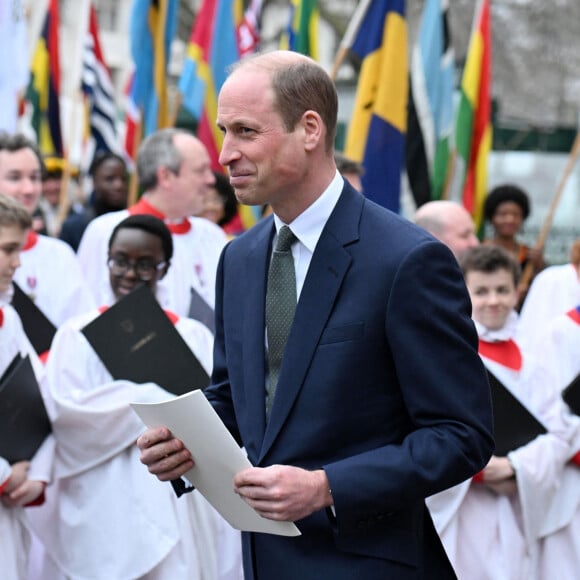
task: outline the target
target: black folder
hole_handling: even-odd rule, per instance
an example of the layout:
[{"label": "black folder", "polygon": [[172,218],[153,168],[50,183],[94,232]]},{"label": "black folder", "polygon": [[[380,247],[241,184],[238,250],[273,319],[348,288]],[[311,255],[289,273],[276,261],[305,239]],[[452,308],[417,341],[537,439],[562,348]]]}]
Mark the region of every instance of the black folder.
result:
[{"label": "black folder", "polygon": [[130,380],[137,383],[154,382],[170,392],[179,395],[199,388],[204,389],[209,383],[209,377],[200,363],[167,316],[148,287],[143,285],[120,300],[81,330],[114,379]]},{"label": "black folder", "polygon": [[491,391],[494,421],[495,450],[494,455],[504,457],[510,452],[528,443],[538,436],[546,433],[547,429],[499,380],[495,375],[488,371],[488,375]]},{"label": "black folder", "polygon": [[22,357],[18,353],[12,361],[0,379],[0,455],[10,463],[23,460],[30,460],[51,431],[51,425],[29,357]]},{"label": "black folder", "polygon": [[203,323],[215,336],[215,326],[214,311],[199,293],[191,286],[190,291],[191,297],[188,317]]},{"label": "black folder", "polygon": [[568,405],[573,413],[580,416],[580,374],[578,374],[562,392],[562,396],[564,400]]},{"label": "black folder", "polygon": [[17,312],[21,320],[25,332],[30,342],[39,356],[49,350],[54,336],[56,332],[56,327],[21,288],[13,281],[14,293],[11,304]]}]

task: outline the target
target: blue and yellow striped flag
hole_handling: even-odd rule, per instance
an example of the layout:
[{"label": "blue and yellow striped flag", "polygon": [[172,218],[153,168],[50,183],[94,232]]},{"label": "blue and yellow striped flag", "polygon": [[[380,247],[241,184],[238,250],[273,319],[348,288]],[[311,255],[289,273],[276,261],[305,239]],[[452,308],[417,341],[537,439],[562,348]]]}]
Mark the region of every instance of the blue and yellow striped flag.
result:
[{"label": "blue and yellow striped flag", "polygon": [[146,136],[158,129],[169,126],[171,121],[169,116],[166,77],[171,44],[176,31],[178,0],[134,0],[131,18],[130,36],[131,52],[135,66],[132,90],[132,98],[143,114],[143,134]]},{"label": "blue and yellow striped flag", "polygon": [[365,195],[377,203],[395,212],[399,212],[401,175],[404,165],[404,147],[407,124],[408,80],[407,29],[405,17],[405,0],[363,0],[355,12],[342,44],[362,61],[355,102],[346,140],[345,155],[362,163],[364,168],[362,182]]}]

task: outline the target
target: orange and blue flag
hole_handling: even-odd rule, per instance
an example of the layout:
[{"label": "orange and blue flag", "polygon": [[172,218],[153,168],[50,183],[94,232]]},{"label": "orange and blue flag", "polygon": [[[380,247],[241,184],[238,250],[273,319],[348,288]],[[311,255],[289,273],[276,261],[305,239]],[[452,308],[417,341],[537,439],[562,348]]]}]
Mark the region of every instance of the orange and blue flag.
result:
[{"label": "orange and blue flag", "polygon": [[404,150],[407,124],[408,82],[407,29],[405,15],[405,0],[363,0],[357,9],[342,44],[361,60],[361,66],[354,107],[346,139],[345,154],[354,160],[362,163],[364,168],[362,182],[364,194],[373,201],[395,212],[399,212],[400,204],[401,175],[404,167]]},{"label": "orange and blue flag", "polygon": [[478,232],[483,227],[483,206],[487,191],[487,164],[492,142],[491,105],[491,21],[489,0],[480,0],[477,6],[464,70],[461,83],[461,95],[457,113],[455,134],[457,154],[453,186],[455,195],[460,191],[462,203],[472,216]]},{"label": "orange and blue flag", "polygon": [[217,96],[227,76],[229,66],[238,61],[240,56],[239,52],[237,31],[242,19],[242,2],[238,0],[204,0],[193,26],[182,73],[177,86],[183,95],[182,104],[198,121],[197,134],[208,150],[214,169],[221,170],[218,159],[222,143],[222,136],[216,125],[217,113]]},{"label": "orange and blue flag", "polygon": [[32,60],[30,82],[27,89],[26,98],[32,105],[32,115],[31,124],[36,133],[39,147],[43,154],[59,157],[63,157],[63,147],[60,116],[60,74],[59,51],[59,0],[50,0],[42,31],[35,48]]},{"label": "orange and blue flag", "polygon": [[178,0],[134,0],[131,17],[130,34],[131,52],[135,68],[131,97],[142,113],[143,125],[143,135],[147,136],[159,128],[169,127],[171,121],[169,113],[167,87],[167,69],[171,43],[176,33]]}]

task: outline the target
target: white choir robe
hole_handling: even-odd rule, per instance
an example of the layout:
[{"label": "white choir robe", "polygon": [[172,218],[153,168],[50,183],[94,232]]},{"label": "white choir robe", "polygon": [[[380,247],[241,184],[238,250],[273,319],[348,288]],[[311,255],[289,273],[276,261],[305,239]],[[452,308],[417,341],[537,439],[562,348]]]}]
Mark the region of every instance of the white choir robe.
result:
[{"label": "white choir robe", "polygon": [[[525,360],[519,372],[482,356],[485,366],[530,410],[548,427],[549,432],[538,437],[526,445],[507,454],[517,473],[517,492],[515,496],[497,495],[482,483],[475,483],[470,480],[428,498],[427,503],[442,542],[459,578],[473,580],[537,580],[539,542],[541,537],[545,502],[551,501],[557,491],[563,467],[569,455],[571,432],[563,417],[563,407],[557,397],[531,392],[531,377],[534,371],[533,366]],[[476,323],[481,338],[483,329]]]},{"label": "white choir robe", "polygon": [[[129,406],[130,402],[154,402],[169,399],[172,395],[153,383],[141,384],[112,378],[80,330],[99,314],[95,312],[71,319],[57,332],[46,365],[46,385],[54,404],[53,428],[57,442],[53,485],[46,489],[46,504],[34,512],[31,523],[45,550],[36,566],[36,575],[44,580],[81,579],[102,580],[188,578],[203,580],[240,580],[242,576],[240,534],[228,525],[196,491],[178,499],[169,483],[159,482],[140,462],[136,439],[146,428]],[[213,336],[205,327],[196,321],[180,318],[176,324],[177,329],[209,373],[211,369]]]},{"label": "white choir robe", "polygon": [[[188,316],[191,300],[190,288],[194,288],[203,298],[212,309],[215,305],[215,281],[220,254],[227,241],[227,237],[221,228],[208,220],[202,218],[190,217],[189,221],[190,227],[186,233],[172,233],[174,252],[170,267],[165,277],[157,283],[157,296],[162,307],[182,316]],[[129,210],[123,210],[102,215],[90,222],[82,237],[78,250],[78,256],[82,270],[98,304],[110,304],[112,300],[107,263],[109,237],[117,224],[130,215]]]},{"label": "white choir robe", "polygon": [[[0,501],[0,577],[17,580],[25,578],[28,562],[29,549],[31,540],[30,535],[27,529],[26,516],[29,511],[38,508],[11,508],[3,506]],[[38,380],[41,380],[43,370],[42,365],[37,357],[24,332],[18,315],[9,304],[12,292],[0,294],[0,375],[4,372],[17,353],[29,357]],[[49,482],[54,449],[54,438],[49,436],[32,459],[28,478]],[[0,456],[0,487],[4,484],[11,474],[11,467],[5,459]]]},{"label": "white choir robe", "polygon": [[[553,578],[577,578],[580,573],[580,466],[573,463],[567,463],[557,495],[546,510],[544,526],[542,532],[544,536],[540,554],[540,567],[542,579],[549,580]],[[564,314],[554,319],[542,335],[538,350],[539,355],[538,369],[535,382],[537,390],[554,390],[558,397],[561,392],[580,372],[580,324],[568,315]],[[572,456],[580,451],[580,418],[571,413],[566,417],[575,430],[575,436],[571,449]]]},{"label": "white choir robe", "polygon": [[79,315],[95,308],[96,304],[93,299],[89,288],[84,280],[77,257],[68,244],[60,240],[32,233],[28,237],[27,244],[20,254],[21,266],[15,271],[14,280],[26,294],[32,297],[35,303],[57,328],[71,317]]},{"label": "white choir robe", "polygon": [[551,266],[538,273],[533,280],[522,307],[519,319],[516,339],[521,348],[530,354],[534,354],[543,336],[544,332],[551,320],[580,304],[580,283],[576,267],[570,263]]}]

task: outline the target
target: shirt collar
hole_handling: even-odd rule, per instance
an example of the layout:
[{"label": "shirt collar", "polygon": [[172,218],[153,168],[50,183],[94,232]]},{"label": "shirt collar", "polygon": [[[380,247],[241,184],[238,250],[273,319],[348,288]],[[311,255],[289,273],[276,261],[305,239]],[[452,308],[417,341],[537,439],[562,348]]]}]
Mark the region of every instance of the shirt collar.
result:
[{"label": "shirt collar", "polygon": [[283,225],[288,225],[294,234],[303,245],[313,254],[324,227],[336,205],[344,187],[344,181],[338,170],[333,179],[329,185],[319,197],[304,211],[289,224],[284,224],[276,214],[274,214],[274,220],[277,233]]},{"label": "shirt collar", "polygon": [[498,330],[490,330],[478,322],[474,321],[478,334],[479,338],[488,342],[506,341],[515,337],[519,317],[515,310],[509,313],[509,315],[503,327]]}]

